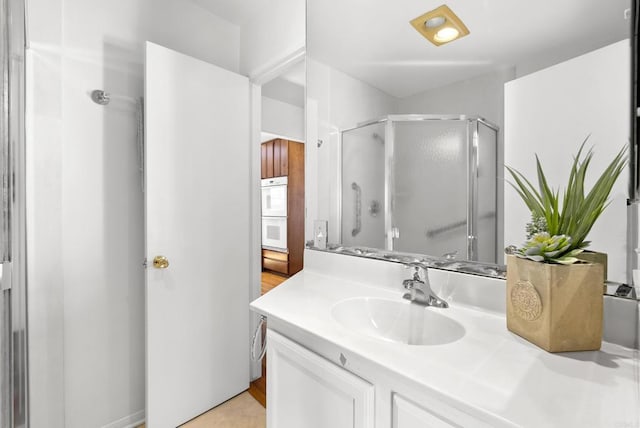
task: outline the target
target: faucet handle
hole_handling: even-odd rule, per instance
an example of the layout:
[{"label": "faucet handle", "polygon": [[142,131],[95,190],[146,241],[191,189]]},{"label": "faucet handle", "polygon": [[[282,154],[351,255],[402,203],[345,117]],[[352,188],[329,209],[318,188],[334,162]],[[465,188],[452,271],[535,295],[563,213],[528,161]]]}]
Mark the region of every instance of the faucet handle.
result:
[{"label": "faucet handle", "polygon": [[[417,263],[413,265],[411,265],[415,268],[413,276],[414,280],[418,281],[422,283],[427,283],[429,282],[428,273],[428,266],[425,264],[421,263]],[[422,270],[423,274],[421,275],[420,271],[421,272]]]},{"label": "faucet handle", "polygon": [[415,280],[413,279],[407,279],[403,281],[403,285],[405,289],[410,290],[414,289],[415,287]]}]

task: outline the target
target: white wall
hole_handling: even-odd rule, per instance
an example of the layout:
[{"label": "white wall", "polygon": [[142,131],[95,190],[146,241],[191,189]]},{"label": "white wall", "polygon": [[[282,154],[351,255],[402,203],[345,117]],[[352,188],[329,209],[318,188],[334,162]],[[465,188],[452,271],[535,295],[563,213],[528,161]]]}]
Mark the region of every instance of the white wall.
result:
[{"label": "white wall", "polygon": [[[515,168],[535,182],[535,152],[539,155],[550,184],[555,188],[565,185],[572,160],[584,138],[591,133],[587,147],[595,146],[595,154],[587,181],[589,188],[618,151],[629,142],[629,41],[625,40],[507,83],[505,89],[505,164]],[[609,280],[625,282],[627,229],[626,206],[628,172],[624,171],[612,191],[611,204],[595,225],[588,239],[593,242],[589,249],[609,253]],[[505,182],[505,244],[520,245],[525,239],[524,227],[529,218],[528,210],[510,185]]]},{"label": "white wall", "polygon": [[[150,40],[234,71],[238,71],[240,38],[239,28],[188,2],[177,0],[119,0],[108,2],[77,0],[28,0],[29,47],[28,54],[28,209],[30,405],[31,427],[118,427],[137,422],[144,414],[144,331],[143,208],[136,142],[136,112],[134,102],[122,97],[140,97],[143,91],[143,41]],[[109,106],[99,106],[90,101],[89,94],[92,89],[104,89],[114,95]]]},{"label": "white wall", "polygon": [[304,109],[291,104],[263,96],[262,99],[262,131],[270,133],[297,141],[305,141],[304,120]]},{"label": "white wall", "polygon": [[272,0],[266,3],[264,8],[258,11],[248,20],[241,25],[241,46],[240,73],[249,76],[255,76],[276,64],[294,52],[305,47],[305,0]]},{"label": "white wall", "polygon": [[[307,73],[308,77],[307,96],[307,134],[308,138],[306,148],[307,165],[315,162],[316,168],[307,168],[305,192],[307,196],[306,240],[313,239],[313,220],[328,220],[328,242],[338,243],[340,227],[338,223],[338,176],[339,130],[350,128],[363,121],[374,119],[393,112],[396,108],[396,99],[377,89],[311,58],[307,57]],[[324,142],[319,149],[316,143],[318,139]]]}]

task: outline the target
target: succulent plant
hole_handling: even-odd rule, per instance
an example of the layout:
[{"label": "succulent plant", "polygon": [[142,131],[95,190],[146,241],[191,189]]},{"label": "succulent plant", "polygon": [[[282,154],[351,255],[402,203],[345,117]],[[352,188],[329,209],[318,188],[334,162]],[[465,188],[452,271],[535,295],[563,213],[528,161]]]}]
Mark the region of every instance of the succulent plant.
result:
[{"label": "succulent plant", "polygon": [[572,248],[572,238],[565,235],[556,235],[552,236],[545,232],[534,234],[515,254],[516,256],[529,259],[538,262],[543,262],[563,264],[572,264],[579,260],[575,256],[584,250],[580,248]]}]

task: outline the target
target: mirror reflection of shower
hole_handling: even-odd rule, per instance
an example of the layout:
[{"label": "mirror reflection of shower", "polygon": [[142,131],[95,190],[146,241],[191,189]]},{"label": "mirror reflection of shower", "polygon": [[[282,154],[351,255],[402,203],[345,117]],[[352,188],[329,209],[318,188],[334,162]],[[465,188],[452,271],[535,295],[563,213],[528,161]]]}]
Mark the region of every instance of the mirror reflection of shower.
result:
[{"label": "mirror reflection of shower", "polygon": [[[383,206],[385,182],[384,178],[385,148],[384,140],[385,128],[384,124],[376,123],[369,126],[360,127],[347,132],[342,132],[342,148],[341,152],[342,162],[342,183],[340,187],[341,221],[341,244],[349,246],[365,246],[375,248],[384,248],[385,215]],[[359,192],[353,191],[352,183],[358,184]],[[353,230],[357,230],[358,234],[353,234]]]},{"label": "mirror reflection of shower", "polygon": [[[470,260],[495,262],[497,257],[496,238],[497,229],[496,206],[497,174],[496,163],[497,127],[479,117],[430,115],[391,115],[341,132],[341,192],[340,196],[342,236],[340,244],[348,246],[360,246],[423,254],[458,254]],[[357,195],[351,187],[356,182],[360,190]],[[368,215],[361,213],[365,204]],[[352,234],[357,225],[358,234]]]}]

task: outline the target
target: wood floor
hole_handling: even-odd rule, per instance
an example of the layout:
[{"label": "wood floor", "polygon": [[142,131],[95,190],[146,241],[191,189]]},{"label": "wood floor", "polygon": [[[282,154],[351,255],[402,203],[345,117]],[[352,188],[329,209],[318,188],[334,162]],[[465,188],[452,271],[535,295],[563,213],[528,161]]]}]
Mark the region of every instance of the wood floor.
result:
[{"label": "wood floor", "polygon": [[288,277],[280,274],[264,271],[263,270],[261,280],[261,295],[266,293],[288,279]]}]

